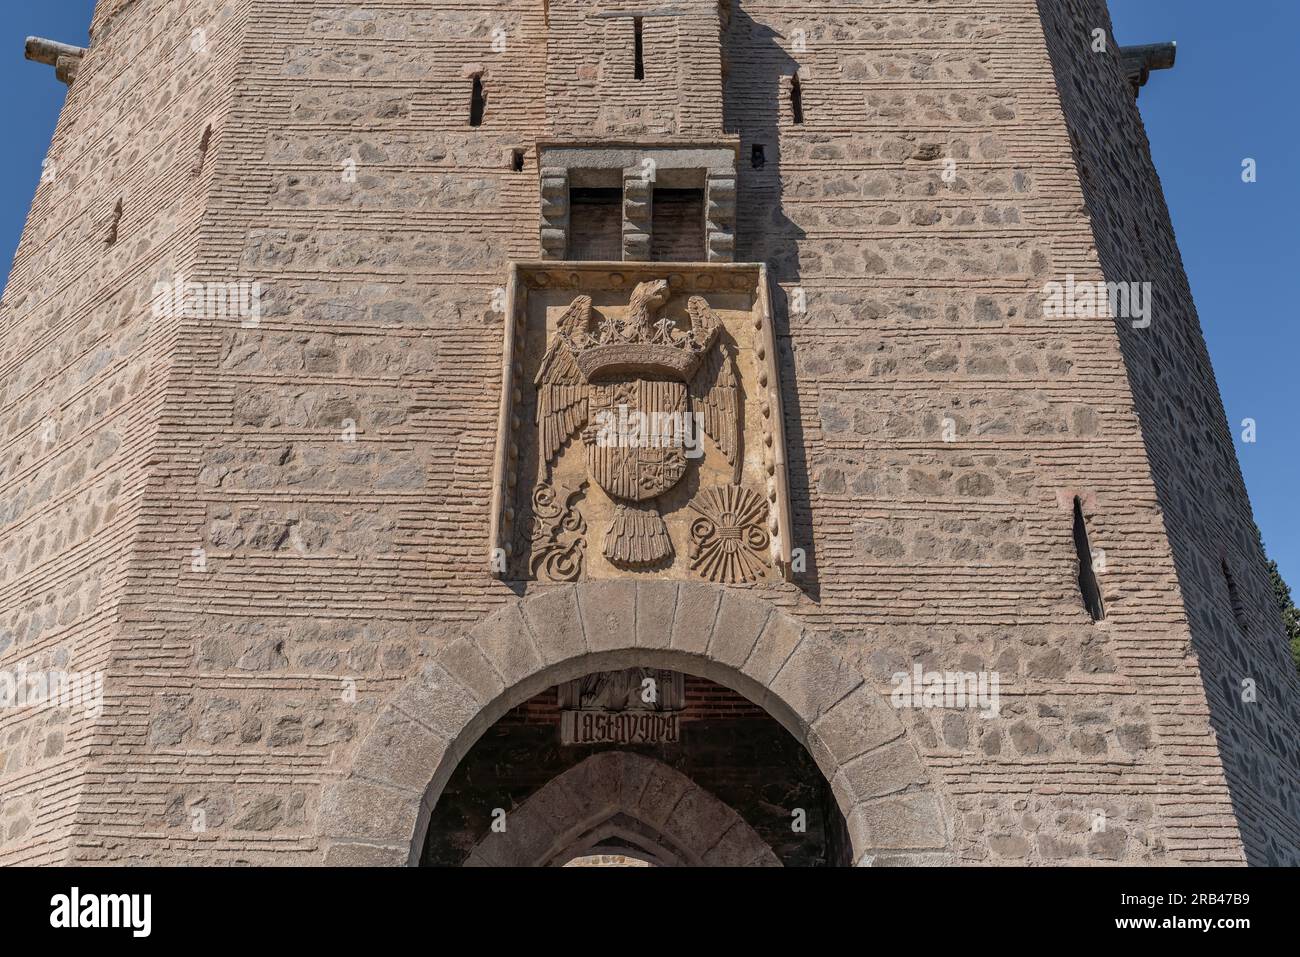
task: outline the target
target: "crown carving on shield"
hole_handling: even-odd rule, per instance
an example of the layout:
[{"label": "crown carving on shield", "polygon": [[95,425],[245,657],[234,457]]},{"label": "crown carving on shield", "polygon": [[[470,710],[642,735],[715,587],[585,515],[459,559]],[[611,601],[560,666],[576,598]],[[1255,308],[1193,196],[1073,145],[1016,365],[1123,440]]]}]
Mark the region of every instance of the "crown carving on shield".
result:
[{"label": "crown carving on shield", "polygon": [[590,314],[590,299],[586,304],[586,319],[560,331],[580,371],[589,383],[632,373],[659,374],[685,382],[691,380],[703,356],[716,341],[721,323],[701,296],[690,297],[687,306],[690,328],[682,328],[661,312],[669,297],[668,284],[664,279],[638,283],[631,296],[624,318],[605,317],[595,320]]}]

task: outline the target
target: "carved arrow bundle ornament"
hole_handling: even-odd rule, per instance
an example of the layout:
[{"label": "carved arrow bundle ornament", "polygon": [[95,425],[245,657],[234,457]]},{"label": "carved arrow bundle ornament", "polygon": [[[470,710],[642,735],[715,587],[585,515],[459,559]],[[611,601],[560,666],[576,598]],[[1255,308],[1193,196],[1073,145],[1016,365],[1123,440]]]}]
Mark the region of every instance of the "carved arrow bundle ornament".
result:
[{"label": "carved arrow bundle ornament", "polygon": [[691,525],[691,566],[712,582],[730,583],[755,581],[764,575],[769,564],[765,556],[770,544],[766,523],[768,508],[766,501],[753,491],[736,486],[705,489],[689,506],[700,516]]}]

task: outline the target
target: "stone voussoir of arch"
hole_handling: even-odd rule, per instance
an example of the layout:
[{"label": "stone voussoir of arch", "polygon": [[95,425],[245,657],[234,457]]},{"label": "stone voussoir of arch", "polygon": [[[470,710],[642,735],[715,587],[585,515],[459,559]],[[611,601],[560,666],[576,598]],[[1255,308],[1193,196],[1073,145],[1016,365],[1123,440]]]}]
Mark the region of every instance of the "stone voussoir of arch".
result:
[{"label": "stone voussoir of arch", "polygon": [[551,686],[594,671],[639,665],[676,669],[727,685],[764,708],[807,748],[828,781],[846,820],[855,863],[949,863],[951,826],[895,711],[829,643],[805,629],[796,619],[748,591],[695,583],[611,581],[545,588],[501,608],[444,649],[399,689],[361,741],[349,772],[325,790],[317,830],[327,864],[401,865],[417,863],[431,811],[453,770],[483,732],[511,708]]}]

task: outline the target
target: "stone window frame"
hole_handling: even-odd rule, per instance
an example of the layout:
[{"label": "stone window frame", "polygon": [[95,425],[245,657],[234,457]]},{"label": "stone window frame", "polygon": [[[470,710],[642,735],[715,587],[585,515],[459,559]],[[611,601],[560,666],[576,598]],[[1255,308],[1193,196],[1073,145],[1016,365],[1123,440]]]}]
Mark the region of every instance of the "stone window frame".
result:
[{"label": "stone window frame", "polygon": [[539,236],[542,261],[566,261],[568,253],[570,212],[569,193],[572,187],[621,187],[623,198],[621,262],[649,262],[651,257],[654,188],[701,188],[704,199],[705,258],[701,262],[732,263],[735,255],[736,173],[739,139],[638,143],[613,141],[584,143],[541,141],[537,143],[541,213]]}]

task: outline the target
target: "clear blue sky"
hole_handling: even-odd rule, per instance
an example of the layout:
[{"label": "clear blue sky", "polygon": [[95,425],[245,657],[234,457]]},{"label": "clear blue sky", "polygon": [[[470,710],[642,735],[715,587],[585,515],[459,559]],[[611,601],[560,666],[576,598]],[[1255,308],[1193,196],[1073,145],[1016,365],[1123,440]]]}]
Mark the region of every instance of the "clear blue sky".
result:
[{"label": "clear blue sky", "polygon": [[[1292,497],[1300,451],[1300,326],[1291,284],[1300,282],[1300,112],[1295,103],[1295,45],[1300,33],[1300,1],[1257,0],[1235,5],[1218,0],[1109,0],[1120,44],[1178,40],[1177,68],[1153,75],[1140,101],[1234,435],[1240,439],[1242,419],[1255,418],[1259,434],[1254,445],[1238,442],[1237,451],[1268,550],[1300,596],[1300,511]],[[6,277],[65,91],[51,68],[23,61],[23,40],[30,33],[77,44],[86,44],[92,0],[9,0],[0,11],[0,128],[7,130],[8,146],[0,155],[0,279]],[[1258,183],[1246,185],[1239,176],[1246,156],[1258,162]]]},{"label": "clear blue sky", "polygon": [[[1177,40],[1178,54],[1174,70],[1154,73],[1138,99],[1197,306],[1256,517],[1268,551],[1300,600],[1300,509],[1295,500],[1300,447],[1300,326],[1294,286],[1300,279],[1300,109],[1296,104],[1296,45],[1300,32],[1300,3],[1295,0],[1253,0],[1235,5],[1216,0],[1109,0],[1117,39],[1122,45]],[[1257,160],[1258,182],[1241,182],[1242,160],[1248,157]],[[1241,422],[1248,417],[1257,421],[1257,442],[1243,444]]]}]

